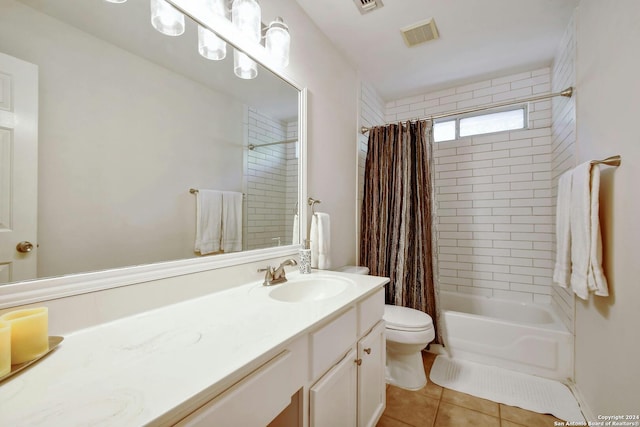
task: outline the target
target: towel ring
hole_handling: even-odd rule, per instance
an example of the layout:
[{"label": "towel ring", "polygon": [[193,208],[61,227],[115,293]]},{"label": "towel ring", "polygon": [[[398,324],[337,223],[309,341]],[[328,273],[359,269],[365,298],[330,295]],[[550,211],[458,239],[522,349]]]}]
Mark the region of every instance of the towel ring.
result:
[{"label": "towel ring", "polygon": [[312,206],[311,207],[311,212],[312,216],[316,214],[315,213],[314,208],[315,204],[319,204],[322,202],[319,200],[314,199],[310,197],[308,199],[308,205]]}]

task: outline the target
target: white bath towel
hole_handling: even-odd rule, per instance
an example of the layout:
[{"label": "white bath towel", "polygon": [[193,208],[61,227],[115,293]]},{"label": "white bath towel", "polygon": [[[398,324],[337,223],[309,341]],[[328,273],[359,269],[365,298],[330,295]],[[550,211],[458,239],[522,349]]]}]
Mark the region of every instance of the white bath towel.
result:
[{"label": "white bath towel", "polygon": [[591,166],[590,162],[585,162],[574,169],[572,181],[571,206],[571,258],[572,264],[571,285],[576,295],[583,299],[587,299],[590,291],[602,296],[608,296],[608,285],[601,266],[602,251],[599,218],[599,198],[600,170],[598,165]]},{"label": "white bath towel", "polygon": [[571,197],[572,171],[565,172],[559,179],[557,199],[556,218],[556,260],[554,268],[553,277],[553,282],[565,288],[570,285],[571,271],[571,231],[570,227],[571,215]]},{"label": "white bath towel", "polygon": [[590,255],[589,268],[587,277],[589,290],[600,296],[608,296],[608,285],[602,267],[602,244],[599,220],[599,199],[600,177],[600,166],[596,164],[591,167],[591,175],[590,198],[591,206],[590,210],[591,232]]},{"label": "white bath towel", "polygon": [[329,214],[318,212],[312,216],[310,236],[311,242],[311,264],[313,268],[324,269],[331,269],[330,256],[330,218]]},{"label": "white bath towel", "polygon": [[222,195],[222,248],[225,253],[242,251],[242,210],[243,194],[238,192],[229,192],[225,191]]},{"label": "white bath towel", "polygon": [[295,214],[294,216],[292,228],[292,245],[296,245],[300,243],[299,232],[299,219],[298,214]]},{"label": "white bath towel", "polygon": [[203,255],[220,251],[221,234],[222,226],[222,192],[213,190],[206,190],[200,189],[196,196],[196,228],[195,251]]},{"label": "white bath towel", "polygon": [[588,299],[588,287],[587,276],[589,268],[590,256],[591,232],[591,218],[590,211],[591,207],[590,180],[590,172],[591,166],[588,161],[576,167],[573,172],[572,177],[571,202],[571,261],[572,265],[571,276],[571,286],[576,295],[583,299]]}]

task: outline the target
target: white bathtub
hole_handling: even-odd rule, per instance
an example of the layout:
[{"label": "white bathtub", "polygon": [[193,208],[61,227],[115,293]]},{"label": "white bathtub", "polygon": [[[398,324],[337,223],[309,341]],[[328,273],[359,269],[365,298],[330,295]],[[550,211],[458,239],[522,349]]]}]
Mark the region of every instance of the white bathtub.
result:
[{"label": "white bathtub", "polygon": [[450,292],[440,292],[441,324],[445,347],[451,357],[469,360],[554,379],[560,380],[573,379],[573,337],[548,305],[529,304]]}]

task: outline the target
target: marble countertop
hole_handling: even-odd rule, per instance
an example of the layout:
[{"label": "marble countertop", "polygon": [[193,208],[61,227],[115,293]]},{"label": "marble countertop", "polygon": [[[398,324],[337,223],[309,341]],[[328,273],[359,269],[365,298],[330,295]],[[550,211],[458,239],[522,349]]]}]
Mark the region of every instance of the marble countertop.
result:
[{"label": "marble countertop", "polygon": [[[143,313],[69,334],[55,351],[24,372],[0,384],[0,426],[71,426],[88,425],[111,426],[134,426],[151,424],[171,424],[194,409],[193,400],[204,392],[212,397],[230,386],[238,372],[253,369],[261,357],[303,333],[346,306],[371,294],[389,280],[384,278],[322,271],[305,277],[339,276],[351,279],[355,283],[338,295],[324,300],[306,303],[292,303],[276,301],[266,295],[270,289],[255,282]],[[294,280],[298,273],[292,273],[289,280]]]}]

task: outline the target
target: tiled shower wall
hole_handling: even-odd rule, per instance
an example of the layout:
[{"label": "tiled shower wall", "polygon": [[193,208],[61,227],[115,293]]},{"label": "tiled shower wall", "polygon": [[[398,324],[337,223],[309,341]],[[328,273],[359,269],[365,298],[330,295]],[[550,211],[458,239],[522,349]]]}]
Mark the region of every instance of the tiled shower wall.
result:
[{"label": "tiled shower wall", "polygon": [[[297,195],[297,166],[293,168],[296,172],[295,189],[290,182],[292,180],[290,163],[297,162],[290,148],[296,144],[279,144],[247,151],[245,174],[245,200],[244,231],[243,236],[245,240],[243,248],[248,250],[262,248],[291,243],[291,222],[293,206],[289,206],[292,197],[288,192],[295,190],[294,199]],[[246,123],[248,139],[247,143],[257,145],[287,140],[291,131],[288,123],[273,119],[248,106]]]},{"label": "tiled shower wall", "polygon": [[[552,158],[551,162],[554,223],[555,228],[555,211],[558,180],[560,175],[575,166],[576,116],[575,111],[575,98],[566,98],[554,98],[552,102]],[[558,47],[554,60],[552,71],[552,86],[553,92],[558,92],[570,86],[575,86],[575,57],[576,53],[575,32],[575,15],[569,23]],[[556,312],[560,314],[569,331],[574,332],[574,297],[572,291],[554,285],[552,289],[552,303],[556,308]],[[555,232],[552,251],[553,259],[555,259]]]},{"label": "tiled shower wall", "polygon": [[[365,82],[361,82],[360,93],[360,99],[359,126],[371,127],[385,124],[384,117],[384,107],[386,105],[373,86]],[[361,210],[363,198],[365,166],[368,149],[368,134],[358,133],[358,177],[357,222],[357,236],[360,236],[360,224]],[[359,245],[357,249],[359,255]]]},{"label": "tiled shower wall", "polygon": [[[550,303],[553,295],[551,250],[553,241],[551,175],[551,101],[545,100],[529,104],[529,129],[497,133],[434,144],[437,230],[437,241],[439,281],[441,289],[532,302]],[[422,94],[386,103],[384,121],[388,123],[444,112],[548,93],[551,88],[551,69],[543,68],[430,93]],[[366,145],[361,142],[361,151],[366,151]]]}]

